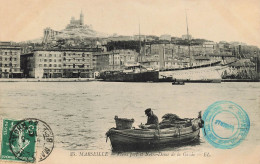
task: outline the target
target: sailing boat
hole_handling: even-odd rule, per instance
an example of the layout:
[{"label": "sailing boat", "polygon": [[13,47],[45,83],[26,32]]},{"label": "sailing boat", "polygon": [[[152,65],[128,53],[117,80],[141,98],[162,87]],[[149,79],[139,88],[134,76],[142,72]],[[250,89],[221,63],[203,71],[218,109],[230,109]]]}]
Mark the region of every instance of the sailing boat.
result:
[{"label": "sailing boat", "polygon": [[221,61],[216,61],[209,63],[201,65],[196,65],[192,63],[192,58],[190,50],[191,41],[190,39],[188,23],[187,14],[186,12],[187,37],[188,41],[189,65],[188,67],[177,68],[171,69],[161,69],[159,73],[160,78],[170,77],[177,80],[181,81],[190,82],[211,82],[220,83],[221,81],[221,75],[223,71],[224,67],[220,65]]}]

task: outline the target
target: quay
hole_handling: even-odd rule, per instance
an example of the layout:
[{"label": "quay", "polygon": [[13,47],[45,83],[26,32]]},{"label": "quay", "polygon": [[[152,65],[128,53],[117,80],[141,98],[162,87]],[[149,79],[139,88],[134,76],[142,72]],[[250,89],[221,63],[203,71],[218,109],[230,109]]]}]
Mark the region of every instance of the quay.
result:
[{"label": "quay", "polygon": [[84,82],[99,81],[99,80],[92,78],[43,78],[39,79],[35,78],[0,78],[0,82]]},{"label": "quay", "polygon": [[221,82],[260,82],[260,79],[222,79]]}]

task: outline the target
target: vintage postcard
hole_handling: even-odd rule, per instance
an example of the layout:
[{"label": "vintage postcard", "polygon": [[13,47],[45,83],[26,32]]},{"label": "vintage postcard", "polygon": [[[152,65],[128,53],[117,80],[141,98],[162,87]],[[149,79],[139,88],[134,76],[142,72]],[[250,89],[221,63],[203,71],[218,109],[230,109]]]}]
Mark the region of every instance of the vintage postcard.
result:
[{"label": "vintage postcard", "polygon": [[247,163],[260,163],[260,48],[260,4],[259,0],[139,0],[0,0],[0,164],[8,164],[37,163],[41,164],[122,163]]}]

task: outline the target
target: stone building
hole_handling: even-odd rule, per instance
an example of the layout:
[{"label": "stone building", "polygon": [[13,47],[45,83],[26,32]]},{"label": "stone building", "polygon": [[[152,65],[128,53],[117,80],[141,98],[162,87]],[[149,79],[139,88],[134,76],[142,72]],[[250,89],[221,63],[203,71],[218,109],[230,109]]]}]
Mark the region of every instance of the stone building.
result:
[{"label": "stone building", "polygon": [[137,61],[138,53],[136,51],[130,50],[125,50],[121,49],[123,50],[115,50],[110,53],[109,57],[109,61],[110,69],[113,70],[119,70],[125,67],[125,65],[131,63],[135,63]]},{"label": "stone building", "polygon": [[103,52],[101,53],[93,53],[93,65],[94,71],[98,72],[106,70],[109,70],[110,69],[109,56],[112,53],[108,52]]},{"label": "stone building", "polygon": [[84,78],[88,77],[92,77],[93,65],[92,61],[94,49],[69,49],[59,50],[55,49],[51,50],[35,50],[31,53],[21,55],[21,66],[24,71],[25,77],[40,78],[56,78],[60,77],[67,78],[77,78],[81,77]]},{"label": "stone building", "polygon": [[44,29],[43,42],[44,43],[48,43],[53,40],[54,40],[56,36],[62,33],[63,32],[56,31],[52,29],[49,27],[48,27]]},{"label": "stone building", "polygon": [[0,42],[0,77],[3,78],[18,78],[22,76],[22,73],[20,67],[20,63],[21,47],[12,45],[11,42]]}]

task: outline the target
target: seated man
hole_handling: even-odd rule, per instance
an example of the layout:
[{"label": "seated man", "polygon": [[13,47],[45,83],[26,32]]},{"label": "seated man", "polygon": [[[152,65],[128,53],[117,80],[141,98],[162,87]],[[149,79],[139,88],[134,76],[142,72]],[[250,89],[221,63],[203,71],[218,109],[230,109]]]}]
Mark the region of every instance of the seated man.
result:
[{"label": "seated man", "polygon": [[156,129],[160,128],[158,126],[159,123],[158,118],[153,112],[151,109],[152,108],[149,108],[145,110],[145,114],[146,114],[148,118],[147,119],[147,123],[145,125],[141,125],[140,128],[142,128],[147,129],[145,128],[152,129]]}]

